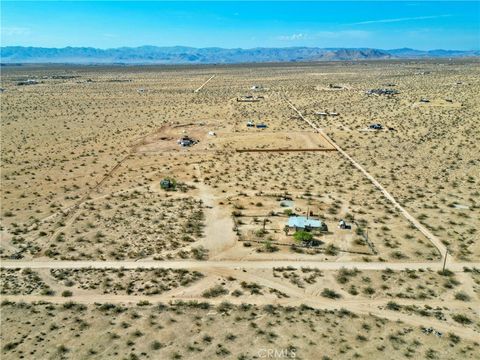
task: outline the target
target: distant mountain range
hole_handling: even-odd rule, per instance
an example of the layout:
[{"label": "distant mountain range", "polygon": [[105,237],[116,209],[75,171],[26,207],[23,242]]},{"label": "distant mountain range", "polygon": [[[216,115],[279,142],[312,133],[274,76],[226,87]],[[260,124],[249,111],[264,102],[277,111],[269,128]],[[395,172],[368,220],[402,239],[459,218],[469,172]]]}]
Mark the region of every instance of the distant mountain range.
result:
[{"label": "distant mountain range", "polygon": [[37,47],[7,46],[0,48],[1,63],[62,63],[85,64],[223,64],[261,62],[290,62],[313,61],[372,60],[413,58],[429,58],[476,57],[480,56],[480,51],[435,50],[423,51],[406,48],[389,50],[383,50],[368,48],[313,48],[307,47],[234,49],[214,48],[197,48],[177,46],[170,47],[143,46],[134,48],[126,47],[107,49],[100,49],[88,47],[47,48]]}]

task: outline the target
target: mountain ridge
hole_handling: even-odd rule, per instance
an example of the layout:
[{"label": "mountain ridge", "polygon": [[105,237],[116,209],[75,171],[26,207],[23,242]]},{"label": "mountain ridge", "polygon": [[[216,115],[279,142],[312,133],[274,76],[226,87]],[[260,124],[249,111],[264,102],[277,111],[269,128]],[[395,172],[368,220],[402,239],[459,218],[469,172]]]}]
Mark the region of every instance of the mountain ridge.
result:
[{"label": "mountain ridge", "polygon": [[258,47],[249,49],[212,47],[204,48],[199,48],[180,46],[161,47],[149,45],[135,47],[125,47],[102,49],[91,47],[75,47],[53,48],[40,47],[6,46],[0,48],[0,59],[2,63],[61,63],[84,64],[111,64],[115,63],[134,64],[226,64],[256,62],[283,62],[316,61],[380,60],[387,59],[421,58],[480,57],[480,50],[473,50],[469,51],[436,49],[432,50],[419,50],[406,48],[386,50],[371,48],[333,48],[299,47],[275,48]]}]

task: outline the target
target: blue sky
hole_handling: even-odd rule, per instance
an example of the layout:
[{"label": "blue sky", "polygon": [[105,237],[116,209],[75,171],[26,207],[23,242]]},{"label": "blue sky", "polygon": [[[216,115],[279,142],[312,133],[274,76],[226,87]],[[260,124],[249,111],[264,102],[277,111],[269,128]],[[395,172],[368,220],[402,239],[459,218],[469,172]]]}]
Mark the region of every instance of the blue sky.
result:
[{"label": "blue sky", "polygon": [[480,49],[480,2],[426,2],[412,1],[390,2],[344,2],[340,1],[330,2],[207,2],[105,1],[101,2],[6,1],[1,0],[1,46],[14,45],[53,47],[78,46],[89,46],[103,48],[146,45],[169,46],[179,45],[199,47],[220,47],[233,48],[311,46],[320,47],[370,47],[386,49],[405,47],[421,49],[457,49],[461,50]]}]

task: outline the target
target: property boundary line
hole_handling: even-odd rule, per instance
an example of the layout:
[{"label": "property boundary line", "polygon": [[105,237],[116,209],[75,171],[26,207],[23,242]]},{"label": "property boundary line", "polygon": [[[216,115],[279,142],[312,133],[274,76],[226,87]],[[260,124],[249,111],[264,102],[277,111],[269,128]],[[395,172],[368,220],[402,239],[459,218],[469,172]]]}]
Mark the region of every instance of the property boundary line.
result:
[{"label": "property boundary line", "polygon": [[274,149],[236,149],[235,151],[240,153],[251,152],[334,152],[338,150],[334,148],[304,148],[306,149],[296,148],[291,149],[285,148],[278,148]]},{"label": "property boundary line", "polygon": [[344,156],[350,163],[364,174],[376,188],[380,190],[383,194],[402,215],[418,230],[428,239],[437,250],[441,258],[445,257],[447,253],[447,247],[433,234],[415,218],[397,202],[395,198],[366,170],[347,153],[319,128],[309,120],[304,117],[301,113],[288,99],[285,94],[284,97],[289,106],[307,123],[328,142]]}]

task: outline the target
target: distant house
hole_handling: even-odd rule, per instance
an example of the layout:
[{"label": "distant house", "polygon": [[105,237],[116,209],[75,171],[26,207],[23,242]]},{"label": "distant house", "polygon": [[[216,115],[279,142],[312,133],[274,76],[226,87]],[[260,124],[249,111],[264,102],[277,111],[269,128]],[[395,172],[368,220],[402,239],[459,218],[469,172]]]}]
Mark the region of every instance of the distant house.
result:
[{"label": "distant house", "polygon": [[322,220],[313,219],[303,216],[290,216],[288,220],[287,226],[294,229],[296,231],[304,230],[305,231],[318,230],[325,231],[329,231],[327,226]]},{"label": "distant house", "polygon": [[248,121],[246,126],[249,127],[255,127],[255,125],[253,121]]},{"label": "distant house", "polygon": [[264,98],[259,96],[255,97],[251,95],[245,95],[237,98],[237,102],[256,102],[260,101],[261,97],[262,99]]},{"label": "distant house", "polygon": [[160,180],[160,187],[165,190],[171,190],[175,189],[176,185],[176,183],[174,180],[167,178]]},{"label": "distant house", "polygon": [[177,141],[180,146],[184,147],[188,147],[193,145],[196,144],[197,141],[187,136],[184,136]]},{"label": "distant house", "polygon": [[268,127],[267,125],[263,123],[260,123],[256,125],[257,128],[264,129]]},{"label": "distant house", "polygon": [[375,130],[382,130],[383,128],[383,126],[381,124],[377,123],[373,124],[370,124],[369,127],[370,129]]},{"label": "distant house", "polygon": [[351,225],[346,223],[342,218],[339,222],[339,228],[342,229],[351,229]]},{"label": "distant house", "polygon": [[17,82],[17,85],[22,86],[30,85],[34,85],[38,84],[38,81],[33,79],[28,79],[26,80]]},{"label": "distant house", "polygon": [[321,116],[336,116],[340,115],[336,112],[322,112],[318,111],[320,112],[315,112],[316,115]]},{"label": "distant house", "polygon": [[329,84],[329,88],[332,89],[343,89],[343,86],[342,85],[334,84]]},{"label": "distant house", "polygon": [[371,89],[365,92],[368,95],[385,95],[390,96],[399,94],[399,91],[392,89]]}]

